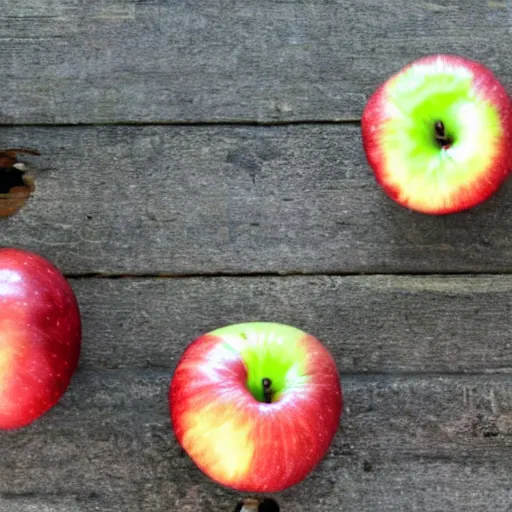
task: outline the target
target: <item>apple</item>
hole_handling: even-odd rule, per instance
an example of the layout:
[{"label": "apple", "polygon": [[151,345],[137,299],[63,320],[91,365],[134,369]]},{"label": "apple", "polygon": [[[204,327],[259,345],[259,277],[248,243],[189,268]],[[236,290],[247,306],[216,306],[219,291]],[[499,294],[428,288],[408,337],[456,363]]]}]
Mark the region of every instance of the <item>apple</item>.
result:
[{"label": "apple", "polygon": [[78,363],[81,343],[81,323],[78,305],[72,289],[59,270],[43,257],[25,250],[12,248],[2,248],[0,252],[0,429],[14,429],[28,425],[56,404],[67,388]]},{"label": "apple", "polygon": [[449,214],[469,209],[486,200],[494,194],[512,169],[512,102],[503,86],[488,68],[472,60],[454,55],[437,54],[420,58],[409,64],[378,87],[366,104],[361,120],[363,147],[376,179],[388,195],[398,203],[412,210],[428,214]]},{"label": "apple", "polygon": [[200,336],[187,347],[178,364],[170,384],[169,401],[171,420],[177,440],[201,471],[220,484],[239,491],[260,493],[281,491],[303,480],[324,457],[339,426],[343,403],[341,385],[335,362],[328,350],[314,337],[292,326],[265,322],[252,322],[226,326]]}]

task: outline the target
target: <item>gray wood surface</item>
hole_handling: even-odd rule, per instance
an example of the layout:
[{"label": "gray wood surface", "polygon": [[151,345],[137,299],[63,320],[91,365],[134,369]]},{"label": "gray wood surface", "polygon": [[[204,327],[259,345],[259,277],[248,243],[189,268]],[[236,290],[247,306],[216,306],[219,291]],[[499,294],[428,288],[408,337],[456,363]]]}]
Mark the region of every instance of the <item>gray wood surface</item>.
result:
[{"label": "gray wood surface", "polygon": [[142,279],[84,279],[71,281],[81,307],[84,326],[84,342],[80,365],[82,369],[139,369],[160,367],[172,371],[186,345],[201,334],[223,325],[252,320],[280,322],[298,326],[321,339],[332,352],[342,373],[512,373],[511,330],[512,276],[441,277],[437,276],[413,277],[385,276],[350,277],[322,277]]},{"label": "gray wood surface", "polygon": [[292,0],[216,0],[212,2],[165,0],[35,0],[31,2],[0,0],[0,147],[25,146],[38,148],[43,156],[26,160],[51,169],[36,175],[35,190],[18,215],[0,221],[0,245],[25,247],[51,259],[69,276],[83,312],[84,340],[79,370],[61,403],[27,429],[0,433],[0,512],[231,512],[240,495],[219,487],[202,475],[174,441],[167,408],[167,386],[182,350],[197,335],[230,322],[272,320],[296,325],[318,336],[334,354],[344,382],[345,410],[340,429],[326,459],[303,483],[276,496],[284,512],[508,512],[512,509],[512,324],[512,181],[489,202],[467,213],[441,218],[415,214],[393,204],[378,188],[363,155],[358,121],[367,98],[382,81],[409,61],[434,52],[458,53],[486,63],[512,92],[512,1]]},{"label": "gray wood surface", "polygon": [[[344,378],[346,400],[343,424],[327,456],[313,474],[299,485],[275,496],[284,511],[315,512],[378,510],[383,512],[464,510],[505,512],[510,510],[510,477],[512,462],[506,455],[511,449],[512,382],[507,377],[408,377],[360,376]],[[117,512],[146,511],[230,511],[239,496],[215,485],[199,472],[173,439],[166,402],[170,372],[118,370],[110,371],[79,372],[62,402],[40,421],[27,429],[0,436],[0,485],[0,512],[21,512],[38,510],[91,512],[101,510]]]},{"label": "gray wood surface", "polygon": [[154,274],[278,273],[473,272],[508,272],[512,267],[512,221],[511,180],[493,199],[470,212],[437,218],[414,213],[393,203],[378,187],[364,158],[358,126],[305,125],[281,127],[120,127],[2,128],[0,136],[6,145],[30,145],[43,151],[36,163],[56,168],[37,177],[35,192],[21,211],[0,225],[1,243],[34,249],[53,260],[65,273]]},{"label": "gray wood surface", "polygon": [[167,0],[34,0],[30,3],[1,0],[0,5],[0,77],[0,123],[10,123],[175,122],[323,120],[358,119],[368,95],[390,74],[418,56],[441,51],[463,54],[486,63],[508,84],[512,79],[512,59],[510,49],[510,29],[512,10],[507,0],[486,1],[468,0],[433,1],[371,0],[355,3],[349,0],[309,1],[241,0],[217,0],[208,4]]}]

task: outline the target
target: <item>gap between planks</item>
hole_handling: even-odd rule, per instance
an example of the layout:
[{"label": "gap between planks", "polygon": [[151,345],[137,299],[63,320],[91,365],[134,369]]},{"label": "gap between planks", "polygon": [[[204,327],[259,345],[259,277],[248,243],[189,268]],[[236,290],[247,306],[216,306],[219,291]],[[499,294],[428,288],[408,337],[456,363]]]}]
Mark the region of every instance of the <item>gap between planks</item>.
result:
[{"label": "gap between planks", "polygon": [[482,272],[476,271],[472,272],[464,271],[450,271],[422,272],[424,271],[402,273],[398,272],[384,272],[380,271],[372,272],[328,272],[324,271],[318,272],[252,272],[242,273],[238,272],[190,273],[179,274],[167,273],[106,273],[97,272],[73,273],[64,273],[65,277],[69,279],[183,279],[193,279],[202,278],[206,279],[227,278],[277,278],[281,277],[285,278],[294,277],[371,277],[385,276],[408,277],[422,277],[426,276],[433,277],[447,277],[451,276],[458,277],[494,277],[512,275],[512,268],[505,271],[501,270],[495,272],[487,270]]},{"label": "gap between planks", "polygon": [[89,123],[85,122],[69,123],[10,123],[4,124],[0,123],[0,128],[62,128],[85,127],[144,127],[159,126],[182,127],[208,127],[212,126],[223,127],[246,127],[259,126],[266,127],[304,125],[337,125],[360,126],[361,122],[360,118],[355,119],[342,119],[338,120],[328,119],[299,119],[278,121],[242,120],[219,120],[187,121],[157,120],[149,122],[131,121],[93,122]]}]

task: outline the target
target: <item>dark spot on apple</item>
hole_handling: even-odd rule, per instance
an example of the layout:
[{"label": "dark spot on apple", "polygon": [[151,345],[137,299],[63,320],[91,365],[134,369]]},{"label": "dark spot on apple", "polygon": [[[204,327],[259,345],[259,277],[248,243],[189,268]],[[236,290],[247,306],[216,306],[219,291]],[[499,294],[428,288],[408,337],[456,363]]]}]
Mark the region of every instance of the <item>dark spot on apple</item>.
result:
[{"label": "dark spot on apple", "polygon": [[247,336],[244,332],[241,332],[240,335],[241,338],[247,341],[248,337]]}]

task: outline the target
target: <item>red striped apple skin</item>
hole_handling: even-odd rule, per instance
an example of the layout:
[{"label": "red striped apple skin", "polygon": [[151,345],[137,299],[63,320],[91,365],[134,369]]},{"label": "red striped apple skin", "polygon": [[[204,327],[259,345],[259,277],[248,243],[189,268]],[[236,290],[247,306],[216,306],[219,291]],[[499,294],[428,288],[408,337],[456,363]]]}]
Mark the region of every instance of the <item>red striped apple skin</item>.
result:
[{"label": "red striped apple skin", "polygon": [[58,269],[39,255],[19,249],[5,248],[0,250],[0,429],[13,429],[23,427],[31,423],[55,405],[64,393],[78,364],[81,341],[81,324],[78,306],[72,289]]},{"label": "red striped apple skin", "polygon": [[[436,54],[420,58],[410,63],[379,86],[369,99],[364,109],[361,122],[363,146],[369,163],[379,184],[390,198],[405,207],[422,213],[443,215],[467,210],[489,199],[500,187],[512,170],[512,102],[504,87],[490,70],[480,63],[457,55]],[[470,139],[463,132],[468,130],[455,130],[453,147],[443,153],[460,168],[460,172],[451,177],[441,174],[430,180],[427,169],[415,168],[407,156],[400,157],[396,149],[400,143],[396,133],[397,119],[402,116],[407,123],[408,109],[401,110],[404,94],[415,94],[414,88],[418,85],[411,79],[411,91],[404,87],[397,92],[397,84],[415,70],[428,68],[432,71],[429,86],[435,94],[439,93],[435,88],[439,73],[468,74],[471,84],[466,98],[460,98],[461,108],[486,104],[496,116],[497,123],[490,123],[478,137],[479,121],[470,116],[460,115],[456,124],[470,126],[473,122],[475,136]],[[453,106],[441,105],[440,111],[436,113],[433,101],[425,112],[428,118],[443,117],[443,111]],[[430,101],[422,83],[417,92]],[[409,123],[418,125],[425,120],[411,118]],[[460,148],[461,143],[466,143],[467,149]],[[472,158],[471,153],[476,154],[479,158]]]},{"label": "red striped apple skin", "polygon": [[169,402],[172,423],[177,440],[202,471],[220,484],[243,492],[275,492],[283,490],[303,480],[325,455],[338,428],[343,404],[340,381],[334,360],[324,346],[314,337],[296,329],[298,338],[291,340],[301,377],[284,389],[277,400],[271,403],[258,402],[247,388],[248,369],[242,355],[234,349],[226,335],[209,333],[200,337],[188,346],[179,363],[170,385]]}]

